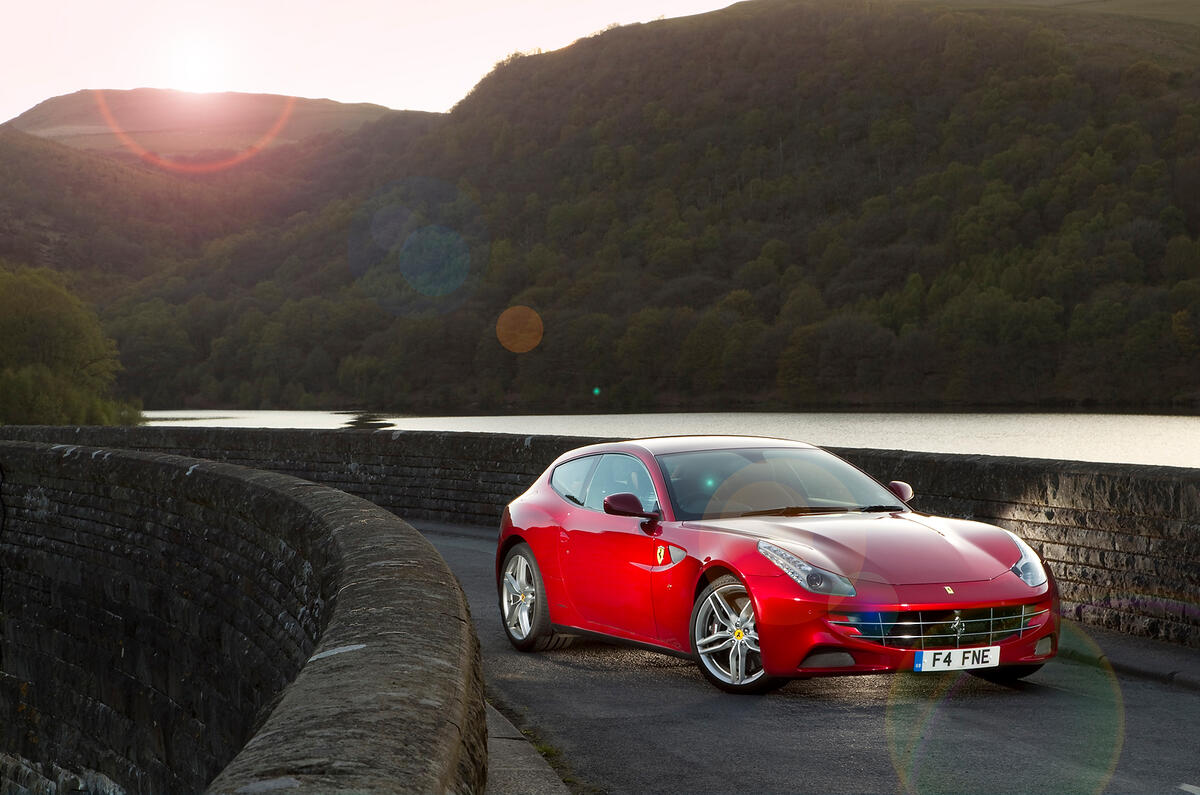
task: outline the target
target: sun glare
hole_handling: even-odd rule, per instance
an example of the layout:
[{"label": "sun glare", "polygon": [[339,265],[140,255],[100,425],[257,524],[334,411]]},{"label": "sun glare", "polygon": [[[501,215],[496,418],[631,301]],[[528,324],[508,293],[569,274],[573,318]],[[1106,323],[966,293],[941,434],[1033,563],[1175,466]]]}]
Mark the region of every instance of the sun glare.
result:
[{"label": "sun glare", "polygon": [[224,54],[219,44],[203,37],[194,36],[177,40],[172,47],[170,55],[171,70],[169,86],[179,90],[195,92],[209,92],[229,90]]}]

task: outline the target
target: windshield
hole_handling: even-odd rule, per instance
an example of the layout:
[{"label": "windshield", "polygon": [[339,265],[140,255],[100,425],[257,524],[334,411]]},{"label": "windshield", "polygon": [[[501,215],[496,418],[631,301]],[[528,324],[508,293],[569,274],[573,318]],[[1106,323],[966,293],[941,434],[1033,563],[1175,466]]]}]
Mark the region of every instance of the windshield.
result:
[{"label": "windshield", "polygon": [[660,455],[657,459],[665,476],[676,519],[683,520],[759,515],[798,515],[839,512],[904,510],[904,506],[893,493],[845,461],[820,449],[774,448],[748,448],[698,451]]}]

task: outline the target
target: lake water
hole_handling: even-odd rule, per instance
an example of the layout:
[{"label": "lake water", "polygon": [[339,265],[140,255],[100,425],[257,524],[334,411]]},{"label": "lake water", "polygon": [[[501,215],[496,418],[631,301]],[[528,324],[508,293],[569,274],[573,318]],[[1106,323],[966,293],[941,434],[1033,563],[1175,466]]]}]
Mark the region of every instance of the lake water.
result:
[{"label": "lake water", "polygon": [[697,413],[416,417],[330,412],[280,411],[145,411],[149,425],[331,429],[350,427],[390,428],[408,430],[475,431],[526,434],[558,434],[603,437],[636,437],[682,434],[734,434],[776,436],[832,447],[873,448],[1157,465],[1200,468],[1200,416],[1020,413]]}]

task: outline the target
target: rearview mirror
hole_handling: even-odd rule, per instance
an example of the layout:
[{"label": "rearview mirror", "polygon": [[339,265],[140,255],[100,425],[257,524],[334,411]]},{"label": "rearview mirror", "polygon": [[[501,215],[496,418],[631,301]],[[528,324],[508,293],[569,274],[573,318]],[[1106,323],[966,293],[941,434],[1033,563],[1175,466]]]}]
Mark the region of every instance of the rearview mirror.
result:
[{"label": "rearview mirror", "polygon": [[636,495],[629,493],[615,493],[604,498],[603,507],[605,512],[612,515],[634,517],[651,520],[659,520],[659,514],[655,512],[647,512]]},{"label": "rearview mirror", "polygon": [[891,481],[888,485],[889,490],[902,501],[906,503],[912,499],[914,495],[914,490],[908,483],[900,481]]}]

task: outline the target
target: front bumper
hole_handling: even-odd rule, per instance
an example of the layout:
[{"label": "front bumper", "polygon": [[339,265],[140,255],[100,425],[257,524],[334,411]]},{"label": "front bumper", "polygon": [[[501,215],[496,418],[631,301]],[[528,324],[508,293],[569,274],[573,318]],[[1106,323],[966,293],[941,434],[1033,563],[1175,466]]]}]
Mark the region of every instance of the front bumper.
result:
[{"label": "front bumper", "polygon": [[[892,587],[867,583],[860,587],[857,596],[848,598],[824,598],[805,593],[785,577],[762,577],[749,584],[756,603],[758,633],[764,670],[770,676],[797,677],[913,671],[915,654],[921,650],[995,645],[1000,647],[1000,665],[1026,665],[1043,663],[1057,654],[1060,619],[1057,592],[1052,580],[1037,590],[1005,579],[999,581]],[[960,615],[965,619],[962,623],[975,629],[956,637],[939,621]],[[984,622],[974,617],[993,613],[1007,617],[994,623],[995,632],[983,634]],[[910,618],[919,614],[938,617],[925,628],[909,630]],[[879,632],[882,615],[898,624],[890,633]]]}]

